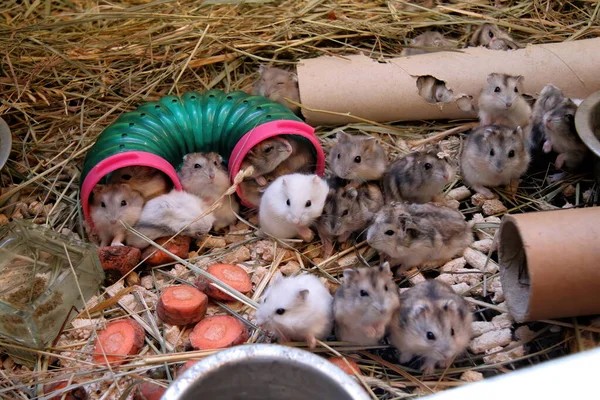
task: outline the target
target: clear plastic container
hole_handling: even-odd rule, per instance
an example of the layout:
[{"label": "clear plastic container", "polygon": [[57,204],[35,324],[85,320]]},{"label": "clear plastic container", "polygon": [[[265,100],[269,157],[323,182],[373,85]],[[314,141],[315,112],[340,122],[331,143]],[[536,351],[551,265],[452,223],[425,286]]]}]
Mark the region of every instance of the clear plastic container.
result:
[{"label": "clear plastic container", "polygon": [[25,347],[36,349],[41,349],[52,343],[62,329],[98,290],[105,277],[97,255],[95,247],[23,220],[16,220],[0,229],[0,336]]}]

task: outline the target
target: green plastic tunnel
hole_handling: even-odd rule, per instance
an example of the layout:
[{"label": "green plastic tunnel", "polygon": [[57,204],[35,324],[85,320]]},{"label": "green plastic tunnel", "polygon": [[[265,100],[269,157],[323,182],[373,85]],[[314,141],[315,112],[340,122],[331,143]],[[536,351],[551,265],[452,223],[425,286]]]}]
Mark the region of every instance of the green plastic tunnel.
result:
[{"label": "green plastic tunnel", "polygon": [[164,96],[159,101],[144,103],[134,111],[123,114],[101,133],[85,158],[81,175],[81,200],[85,218],[92,225],[89,210],[89,197],[94,187],[106,176],[117,169],[129,166],[144,166],[156,168],[166,174],[172,181],[176,189],[182,190],[176,171],[185,154],[196,152],[218,152],[228,164],[230,179],[236,175],[246,154],[253,146],[270,137],[281,135],[296,135],[312,145],[317,159],[315,173],[323,175],[325,164],[323,151],[314,133],[314,129],[300,120],[296,115],[283,105],[273,102],[261,96],[252,96],[240,91],[227,93],[217,90],[212,90],[205,93],[191,91],[180,96]]}]

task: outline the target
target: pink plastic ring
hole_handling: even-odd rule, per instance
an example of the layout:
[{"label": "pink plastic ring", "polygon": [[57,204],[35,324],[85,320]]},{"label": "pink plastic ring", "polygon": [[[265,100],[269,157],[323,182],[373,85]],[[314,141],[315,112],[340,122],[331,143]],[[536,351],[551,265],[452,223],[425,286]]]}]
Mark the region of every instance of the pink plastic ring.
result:
[{"label": "pink plastic ring", "polygon": [[172,165],[164,159],[152,153],[140,151],[130,151],[112,155],[103,160],[92,168],[86,177],[81,187],[81,203],[83,208],[84,216],[88,224],[93,228],[93,223],[91,219],[89,208],[89,198],[92,191],[95,186],[104,176],[118,169],[131,166],[144,166],[154,168],[164,173],[170,178],[174,185],[175,189],[182,190],[182,187],[176,172]]},{"label": "pink plastic ring", "polygon": [[[276,120],[258,126],[254,128],[241,137],[234,148],[229,159],[228,166],[231,182],[239,171],[243,160],[248,152],[257,144],[271,137],[282,135],[296,135],[304,137],[311,142],[316,152],[317,159],[315,173],[321,177],[325,169],[325,155],[312,127],[303,122],[290,120]],[[252,208],[253,206],[245,201],[239,185],[236,191],[243,205]]]}]

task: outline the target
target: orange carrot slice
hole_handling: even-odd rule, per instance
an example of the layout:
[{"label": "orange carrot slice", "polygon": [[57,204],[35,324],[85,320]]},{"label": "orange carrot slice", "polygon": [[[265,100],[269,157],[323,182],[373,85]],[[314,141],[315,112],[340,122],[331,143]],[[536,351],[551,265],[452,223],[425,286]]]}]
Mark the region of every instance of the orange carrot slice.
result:
[{"label": "orange carrot slice", "polygon": [[189,337],[192,347],[199,350],[206,350],[230,347],[244,343],[248,338],[248,332],[245,326],[237,319],[231,316],[218,315],[206,318],[199,322],[194,328]]},{"label": "orange carrot slice", "polygon": [[205,316],[208,304],[208,297],[197,288],[186,285],[178,285],[168,287],[164,290],[156,307],[156,311],[159,318],[166,323],[172,325],[186,325],[200,321]]},{"label": "orange carrot slice", "polygon": [[360,375],[361,374],[360,369],[357,363],[351,359],[347,358],[346,359],[350,365],[350,367],[348,366],[342,357],[332,357],[328,359],[328,360],[348,374],[353,375],[354,375],[354,371],[355,372]]},{"label": "orange carrot slice", "polygon": [[[229,264],[214,264],[208,267],[207,272],[214,276],[214,277],[227,284],[233,288],[244,294],[249,293],[252,289],[252,285],[251,280],[246,271],[237,265]],[[207,294],[212,299],[223,301],[231,301],[236,300],[210,284],[210,282],[205,278],[201,277],[196,280],[196,285],[199,289]]]},{"label": "orange carrot slice", "polygon": [[162,396],[166,390],[166,388],[162,386],[152,382],[143,382],[137,385],[133,395],[133,400],[160,400]]},{"label": "orange carrot slice", "polygon": [[106,359],[110,364],[119,365],[126,361],[125,357],[128,355],[134,355],[138,353],[143,346],[145,337],[145,332],[138,322],[132,319],[124,319],[109,323],[105,329],[99,333],[96,342],[95,350],[93,356],[94,360],[98,363],[106,363]]}]

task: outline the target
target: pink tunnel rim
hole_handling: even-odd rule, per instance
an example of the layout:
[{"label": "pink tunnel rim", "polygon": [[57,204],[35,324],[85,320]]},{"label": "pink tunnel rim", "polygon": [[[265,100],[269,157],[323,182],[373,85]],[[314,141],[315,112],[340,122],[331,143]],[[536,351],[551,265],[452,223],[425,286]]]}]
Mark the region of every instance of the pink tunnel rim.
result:
[{"label": "pink tunnel rim", "polygon": [[[316,152],[317,158],[315,172],[318,176],[323,176],[325,169],[325,155],[317,137],[314,132],[314,128],[303,122],[291,120],[276,120],[258,126],[252,129],[239,139],[230,156],[228,166],[231,182],[239,171],[243,160],[249,151],[257,144],[271,137],[283,135],[297,135],[305,138],[311,142]],[[239,185],[237,191],[238,196],[242,204],[247,207],[252,208],[255,206],[247,203],[244,198]]]},{"label": "pink tunnel rim", "polygon": [[131,166],[142,166],[154,168],[166,174],[172,181],[176,190],[183,190],[175,169],[170,163],[161,157],[151,153],[142,151],[128,151],[109,156],[93,167],[87,175],[81,187],[81,202],[85,220],[93,230],[93,223],[90,215],[89,198],[93,189],[100,181],[106,175],[118,169]]}]

